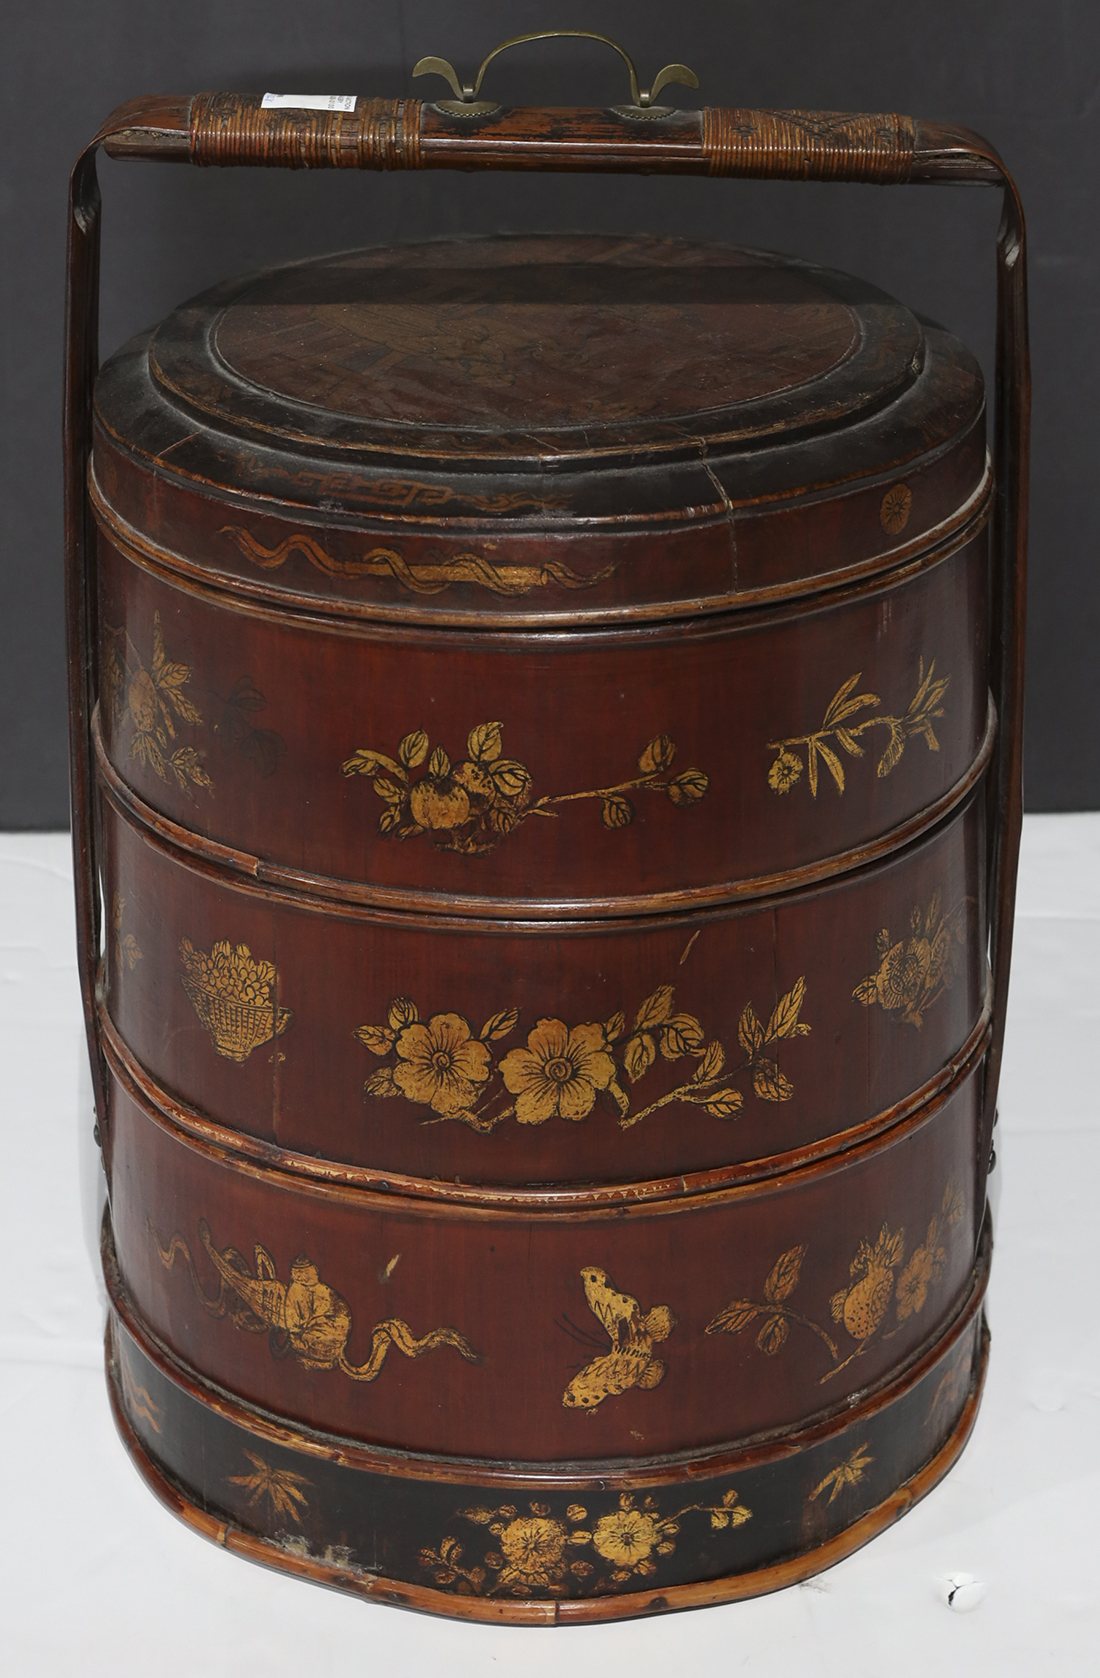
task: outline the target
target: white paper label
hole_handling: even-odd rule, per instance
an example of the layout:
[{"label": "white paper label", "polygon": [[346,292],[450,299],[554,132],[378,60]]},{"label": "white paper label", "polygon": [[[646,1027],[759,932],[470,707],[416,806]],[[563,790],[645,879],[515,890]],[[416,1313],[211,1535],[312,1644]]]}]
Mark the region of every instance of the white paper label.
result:
[{"label": "white paper label", "polygon": [[356,96],[351,95],[321,94],[291,94],[265,93],[262,99],[262,109],[297,109],[319,111],[354,112],[356,105]]}]

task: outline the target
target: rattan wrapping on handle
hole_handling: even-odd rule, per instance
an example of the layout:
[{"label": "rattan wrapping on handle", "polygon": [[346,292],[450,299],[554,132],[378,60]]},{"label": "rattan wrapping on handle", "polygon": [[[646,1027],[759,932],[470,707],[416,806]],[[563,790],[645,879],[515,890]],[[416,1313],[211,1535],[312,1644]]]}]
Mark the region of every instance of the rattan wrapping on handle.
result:
[{"label": "rattan wrapping on handle", "polygon": [[909,180],[914,156],[914,122],[908,117],[891,114],[853,114],[822,112],[747,110],[707,107],[703,113],[703,151],[713,175],[879,183],[897,183]]},{"label": "rattan wrapping on handle", "polygon": [[357,100],[354,113],[264,109],[257,95],[211,93],[195,97],[190,115],[190,161],[199,166],[232,166],[244,164],[285,168],[341,168],[391,170],[422,167],[419,140],[421,101],[366,98]]}]

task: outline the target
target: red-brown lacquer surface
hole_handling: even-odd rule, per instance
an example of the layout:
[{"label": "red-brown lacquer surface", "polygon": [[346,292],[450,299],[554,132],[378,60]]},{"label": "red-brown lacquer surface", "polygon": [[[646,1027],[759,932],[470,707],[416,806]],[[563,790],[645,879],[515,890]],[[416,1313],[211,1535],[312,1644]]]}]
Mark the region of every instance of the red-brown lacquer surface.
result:
[{"label": "red-brown lacquer surface", "polygon": [[[322,1429],[410,1449],[499,1459],[563,1460],[655,1454],[726,1441],[804,1421],[876,1382],[936,1335],[969,1284],[974,1254],[974,1161],[980,1078],[971,1075],[945,1103],[830,1169],[813,1168],[763,1185],[625,1210],[522,1217],[314,1187],[205,1152],[154,1123],[115,1085],[108,1152],[113,1216],[121,1273],[142,1318],[195,1369],[247,1400]],[[373,1381],[364,1379],[378,1325],[397,1320],[417,1339],[447,1328],[453,1341],[408,1357],[393,1346]],[[219,1301],[220,1278],[211,1251],[242,1281],[213,1317],[198,1297],[181,1242],[206,1297]],[[263,1301],[248,1315],[241,1300],[260,1283]],[[481,1361],[467,1361],[453,1343],[456,1335]],[[737,1302],[756,1308],[738,1329]]]},{"label": "red-brown lacquer surface", "polygon": [[[901,583],[791,615],[735,615],[706,624],[595,634],[511,636],[359,629],[338,634],[287,616],[257,616],[164,584],[102,544],[103,721],[110,758],[143,799],[184,825],[290,868],[363,883],[401,903],[409,893],[499,913],[509,904],[584,905],[606,912],[646,903],[661,907],[719,898],[747,878],[766,877],[866,844],[941,799],[971,768],[987,725],[983,538]],[[155,669],[159,616],[162,656],[185,703],[181,708]],[[817,795],[810,774],[811,734],[829,753],[813,752]]]},{"label": "red-brown lacquer surface", "polygon": [[[121,905],[107,959],[109,1011],[125,1044],[163,1089],[222,1125],[302,1154],[415,1176],[481,1184],[628,1183],[783,1155],[860,1126],[915,1094],[955,1058],[978,1022],[986,987],[981,791],[933,834],[874,866],[764,904],[688,916],[517,926],[345,909],[293,899],[189,864],[106,803],[103,821],[106,901]],[[251,1037],[219,1035],[201,995],[186,988],[194,958],[180,952],[183,941],[208,954],[219,940],[273,965],[266,1018]],[[452,1056],[467,1082],[461,1092],[430,1064],[433,1048]],[[566,1057],[555,1098],[554,1046]],[[275,1010],[287,1012],[281,1035],[271,1039]]]}]

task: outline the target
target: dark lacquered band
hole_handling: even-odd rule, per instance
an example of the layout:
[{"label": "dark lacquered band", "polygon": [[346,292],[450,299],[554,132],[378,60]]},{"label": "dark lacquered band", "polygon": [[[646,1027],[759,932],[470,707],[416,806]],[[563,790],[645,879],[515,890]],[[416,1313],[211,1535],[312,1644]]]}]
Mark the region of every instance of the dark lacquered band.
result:
[{"label": "dark lacquered band", "polygon": [[106,1355],[116,1422],[138,1469],[166,1506],[204,1536],[254,1560],[358,1595],[455,1617],[523,1624],[558,1624],[617,1619],[744,1598],[797,1582],[833,1564],[897,1519],[946,1473],[970,1436],[983,1383],[989,1337],[980,1312],[990,1257],[985,1241],[968,1298],[936,1344],[894,1378],[825,1423],[724,1452],[646,1463],[503,1468],[388,1453],[296,1428],[213,1387],[169,1352],[138,1319],[114,1266],[108,1232],[104,1261],[113,1303]]}]

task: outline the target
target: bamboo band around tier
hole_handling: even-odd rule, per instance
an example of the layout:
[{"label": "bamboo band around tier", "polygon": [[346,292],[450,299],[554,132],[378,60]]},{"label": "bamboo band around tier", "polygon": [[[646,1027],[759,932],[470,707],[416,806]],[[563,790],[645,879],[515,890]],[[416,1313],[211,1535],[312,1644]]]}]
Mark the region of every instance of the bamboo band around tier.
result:
[{"label": "bamboo band around tier", "polygon": [[[364,623],[397,624],[410,633],[432,627],[464,627],[480,635],[491,630],[521,632],[525,627],[539,631],[578,627],[595,633],[602,625],[643,625],[658,620],[676,624],[739,610],[758,610],[822,597],[830,601],[879,585],[892,588],[954,555],[986,527],[992,510],[992,472],[988,455],[981,481],[957,510],[931,529],[885,553],[829,573],[820,578],[688,599],[631,605],[558,610],[543,606],[528,612],[494,613],[489,602],[479,606],[475,616],[416,600],[417,621],[411,624],[409,603],[330,598],[272,586],[261,579],[236,574],[213,577],[208,567],[157,543],[123,519],[108,502],[91,468],[89,472],[89,501],[100,531],[128,560],[169,584],[208,597],[227,610],[281,621],[288,617],[304,626],[352,634]],[[728,508],[723,502],[706,511],[725,523]],[[373,539],[365,530],[364,544]]]},{"label": "bamboo band around tier", "polygon": [[990,1029],[989,1001],[963,1045],[947,1064],[908,1097],[849,1130],[786,1153],[724,1167],[711,1168],[648,1181],[535,1189],[465,1184],[338,1162],[296,1152],[233,1129],[167,1092],[133,1054],[100,1000],[98,1018],[101,1043],[109,1068],[131,1097],[164,1128],[207,1146],[224,1159],[249,1161],[258,1176],[269,1172],[324,1186],[437,1204],[539,1213],[579,1211],[693,1199],[739,1185],[772,1184],[802,1170],[862,1151],[865,1144],[901,1126],[918,1114],[924,1123],[969,1076],[987,1052]]},{"label": "bamboo band around tier", "polygon": [[472,920],[505,924],[551,921],[562,924],[677,914],[756,901],[838,878],[896,852],[937,825],[966,799],[983,777],[995,745],[997,723],[991,696],[979,751],[962,777],[937,799],[883,835],[833,855],[774,874],[677,891],[578,899],[503,899],[393,887],[322,876],[271,862],[187,829],[147,804],[120,774],[107,755],[96,705],[91,729],[100,789],[118,816],[174,860],[227,886],[323,913],[394,912],[400,917],[415,913],[424,925],[461,926]]},{"label": "bamboo band around tier", "polygon": [[617,1221],[624,1217],[675,1215],[721,1202],[764,1197],[836,1171],[891,1147],[927,1124],[982,1066],[990,1035],[988,1009],[953,1060],[911,1097],[855,1129],[783,1156],[653,1181],[561,1188],[490,1187],[437,1180],[315,1159],[237,1132],[167,1094],[133,1057],[101,1007],[99,1019],[100,1043],[113,1077],[145,1118],[181,1145],[229,1170],[309,1196],[393,1213],[404,1200],[421,1218],[487,1218],[527,1221],[531,1215],[556,1222]]},{"label": "bamboo band around tier", "polygon": [[653,1458],[624,1458],[591,1464],[530,1462],[495,1465],[480,1459],[465,1459],[397,1450],[311,1429],[244,1400],[197,1372],[174,1352],[139,1315],[118,1268],[109,1213],[105,1210],[101,1235],[102,1266],[112,1312],[163,1375],[191,1397],[267,1444],[280,1445],[362,1471],[400,1479],[465,1483],[508,1491],[613,1485],[626,1489],[644,1489],[692,1481],[704,1474],[715,1477],[773,1461],[816,1442],[889,1404],[914,1386],[968,1331],[984,1301],[990,1269],[992,1245],[988,1215],[984,1220],[970,1286],[937,1337],[857,1397],[799,1425],[728,1444]]}]

